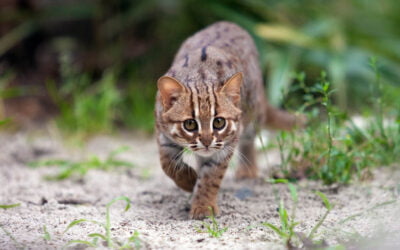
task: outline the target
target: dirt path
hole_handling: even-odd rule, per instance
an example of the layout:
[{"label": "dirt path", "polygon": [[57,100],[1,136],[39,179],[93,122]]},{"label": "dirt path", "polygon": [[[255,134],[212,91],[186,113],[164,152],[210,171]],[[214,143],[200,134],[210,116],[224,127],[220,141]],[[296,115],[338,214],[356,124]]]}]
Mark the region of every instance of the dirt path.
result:
[{"label": "dirt path", "polygon": [[[10,135],[0,134],[0,204],[21,203],[19,207],[0,211],[0,249],[14,249],[18,247],[24,247],[32,249],[60,248],[71,240],[88,240],[87,234],[98,232],[102,232],[99,226],[87,223],[76,226],[64,234],[67,225],[75,219],[87,219],[105,221],[105,205],[114,198],[121,196],[130,197],[133,206],[127,212],[123,212],[123,203],[116,203],[111,210],[112,235],[121,240],[127,239],[136,229],[139,233],[143,247],[151,249],[283,249],[282,241],[274,232],[259,225],[264,222],[280,225],[277,210],[279,197],[284,197],[287,207],[292,208],[287,188],[284,184],[272,185],[261,179],[250,181],[234,181],[232,168],[224,180],[219,198],[219,202],[222,214],[217,220],[220,225],[229,229],[219,238],[212,238],[206,233],[199,233],[202,222],[187,220],[189,205],[189,194],[178,189],[162,172],[159,166],[157,149],[154,139],[128,136],[108,137],[98,137],[90,141],[85,148],[66,149],[55,137],[22,134]],[[299,201],[295,220],[301,223],[294,230],[308,234],[326,211],[319,197],[314,194],[315,189],[324,192],[335,206],[316,235],[316,239],[325,239],[329,245],[351,240],[350,246],[359,249],[400,249],[400,181],[400,171],[383,168],[375,171],[375,179],[366,183],[355,183],[349,186],[327,187],[315,182],[303,181],[298,185]],[[119,158],[135,163],[135,167],[130,169],[117,169],[109,172],[92,170],[82,179],[70,179],[62,181],[47,181],[42,178],[57,171],[55,167],[46,167],[35,169],[28,167],[26,163],[39,159],[52,159],[56,158],[73,159],[87,158],[92,153],[104,158],[110,152],[123,145],[129,146],[130,150],[121,154]],[[267,177],[268,171],[265,161],[266,155],[260,156],[263,177]],[[272,152],[267,157],[269,164],[276,164],[276,158]],[[50,240],[44,240],[44,225],[51,236]],[[341,221],[354,215],[350,220],[340,223]]]}]

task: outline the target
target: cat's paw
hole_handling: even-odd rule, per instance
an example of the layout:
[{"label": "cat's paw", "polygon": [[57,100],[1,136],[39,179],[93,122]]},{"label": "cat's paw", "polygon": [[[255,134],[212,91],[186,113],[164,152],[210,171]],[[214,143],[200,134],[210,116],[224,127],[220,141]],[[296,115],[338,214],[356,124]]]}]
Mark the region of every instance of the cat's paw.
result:
[{"label": "cat's paw", "polygon": [[218,216],[220,213],[219,209],[217,205],[211,205],[209,206],[192,206],[191,210],[190,211],[189,218],[192,219],[201,220],[207,217],[208,216]]},{"label": "cat's paw", "polygon": [[258,177],[258,171],[256,167],[251,168],[247,166],[246,167],[240,166],[235,173],[235,178],[240,180],[241,179],[254,179]]}]

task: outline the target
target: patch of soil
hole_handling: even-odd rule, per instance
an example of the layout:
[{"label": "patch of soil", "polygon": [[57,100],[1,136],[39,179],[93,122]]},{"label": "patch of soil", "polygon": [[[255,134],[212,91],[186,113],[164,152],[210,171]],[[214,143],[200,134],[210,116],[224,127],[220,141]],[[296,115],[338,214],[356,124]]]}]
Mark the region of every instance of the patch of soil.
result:
[{"label": "patch of soil", "polygon": [[[84,148],[72,149],[64,146],[58,138],[47,135],[34,136],[23,134],[0,134],[0,204],[21,203],[19,207],[0,211],[0,249],[15,249],[19,244],[31,249],[60,248],[71,240],[88,240],[87,234],[103,231],[99,226],[86,223],[74,227],[67,232],[63,233],[69,223],[76,219],[105,220],[105,205],[113,199],[120,196],[128,196],[132,202],[132,208],[123,213],[123,202],[117,202],[111,209],[112,236],[125,241],[136,229],[140,234],[143,247],[147,249],[284,249],[282,241],[274,232],[260,225],[263,221],[279,225],[278,207],[279,197],[283,198],[289,210],[293,207],[287,187],[283,184],[269,184],[262,179],[241,181],[234,180],[234,169],[229,169],[221,188],[219,196],[219,204],[222,214],[217,220],[221,227],[229,228],[220,238],[212,238],[206,233],[199,233],[203,223],[195,220],[188,220],[190,194],[178,189],[160,169],[155,139],[137,136],[99,137],[90,140]],[[347,186],[336,186],[328,187],[312,181],[301,181],[298,186],[299,200],[295,219],[300,223],[294,230],[307,235],[322,217],[326,210],[320,198],[314,192],[318,190],[325,193],[334,207],[324,223],[316,233],[316,239],[324,239],[328,245],[336,244],[345,242],[350,249],[395,249],[400,247],[400,220],[399,191],[400,170],[386,167],[375,170],[373,181],[360,183],[356,182]],[[44,180],[44,176],[58,172],[56,167],[44,167],[33,169],[28,166],[29,162],[40,159],[84,159],[93,154],[105,159],[109,153],[121,146],[129,146],[130,150],[121,154],[119,158],[135,163],[135,167],[130,169],[119,168],[109,172],[94,170],[89,171],[83,178],[74,178],[56,182]],[[261,154],[259,158],[261,171],[264,178],[268,178],[269,166],[280,164],[276,152]],[[50,240],[44,240],[44,225],[51,236]],[[19,243],[14,242],[10,235]]]}]

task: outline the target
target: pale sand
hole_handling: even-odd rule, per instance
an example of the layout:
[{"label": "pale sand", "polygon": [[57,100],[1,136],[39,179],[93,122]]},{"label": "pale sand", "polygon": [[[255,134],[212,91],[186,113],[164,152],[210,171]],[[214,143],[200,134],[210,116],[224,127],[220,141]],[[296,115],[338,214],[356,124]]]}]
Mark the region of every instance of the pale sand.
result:
[{"label": "pale sand", "polygon": [[[246,181],[235,181],[233,177],[234,168],[229,169],[221,188],[219,198],[219,204],[222,214],[217,219],[220,225],[229,229],[219,238],[212,238],[206,233],[199,233],[200,221],[188,220],[189,194],[178,189],[164,174],[159,165],[157,147],[154,139],[137,136],[122,135],[113,137],[98,137],[89,141],[84,148],[66,148],[56,139],[48,135],[0,134],[0,204],[22,203],[20,207],[4,210],[0,209],[0,224],[17,240],[19,245],[31,249],[60,249],[69,241],[77,239],[88,240],[87,234],[98,232],[104,233],[99,226],[87,223],[73,227],[66,234],[62,233],[71,221],[84,218],[103,222],[105,218],[105,205],[114,198],[125,195],[131,199],[133,205],[129,211],[123,213],[123,202],[116,203],[111,210],[112,236],[124,241],[135,230],[139,231],[143,249],[284,249],[282,242],[274,232],[260,225],[263,221],[279,225],[279,219],[277,211],[279,197],[284,197],[287,207],[292,207],[287,188],[284,184],[272,185],[261,179]],[[374,170],[375,177],[372,181],[337,187],[324,186],[317,182],[303,181],[299,183],[299,201],[295,220],[301,223],[294,230],[308,234],[326,211],[319,197],[314,194],[315,189],[321,191],[327,195],[334,208],[316,234],[316,239],[325,239],[329,245],[346,242],[350,249],[400,249],[400,171],[388,167]],[[94,153],[103,158],[111,151],[125,144],[132,149],[123,153],[119,158],[133,162],[136,167],[131,169],[118,169],[108,172],[92,170],[81,180],[72,179],[54,182],[42,180],[44,176],[56,172],[55,167],[33,169],[27,166],[28,162],[39,159],[76,159],[87,158]],[[273,152],[266,155],[260,154],[260,166],[263,178],[268,178],[268,165],[277,164],[277,154]],[[18,245],[0,228],[0,249],[16,249]],[[45,224],[51,236],[51,240],[47,241],[43,239],[43,228]],[[396,202],[367,211],[378,204],[392,200]],[[358,213],[363,213],[340,225],[341,220]]]}]

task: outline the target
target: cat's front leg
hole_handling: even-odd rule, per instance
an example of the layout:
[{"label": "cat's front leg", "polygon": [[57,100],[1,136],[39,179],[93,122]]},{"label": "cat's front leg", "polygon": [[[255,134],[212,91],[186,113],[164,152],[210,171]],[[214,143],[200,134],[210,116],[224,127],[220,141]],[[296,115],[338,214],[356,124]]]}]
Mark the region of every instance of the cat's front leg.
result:
[{"label": "cat's front leg", "polygon": [[217,203],[217,197],[220,186],[228,165],[230,159],[232,155],[231,153],[222,160],[223,161],[218,161],[213,159],[209,159],[204,161],[200,161],[199,177],[197,181],[192,199],[191,209],[189,214],[190,219],[202,219],[213,214],[215,215],[219,215],[219,209]]},{"label": "cat's front leg", "polygon": [[191,167],[182,161],[183,148],[177,144],[169,140],[165,140],[165,137],[161,139],[160,138],[159,143],[160,159],[162,168],[165,173],[175,182],[177,186],[184,190],[188,192],[192,192],[195,186],[197,178],[197,174],[195,170]]}]

